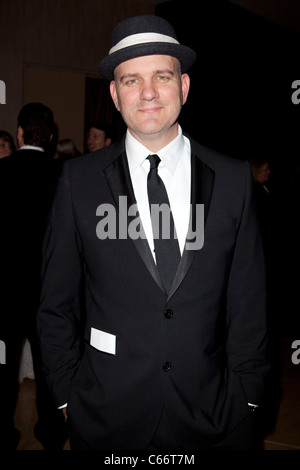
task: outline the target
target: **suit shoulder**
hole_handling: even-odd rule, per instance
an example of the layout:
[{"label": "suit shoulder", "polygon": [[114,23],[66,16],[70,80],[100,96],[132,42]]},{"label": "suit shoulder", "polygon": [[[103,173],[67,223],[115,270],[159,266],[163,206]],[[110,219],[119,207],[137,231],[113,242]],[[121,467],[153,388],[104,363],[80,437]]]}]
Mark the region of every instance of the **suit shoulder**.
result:
[{"label": "suit shoulder", "polygon": [[68,160],[65,164],[68,168],[71,174],[83,174],[103,169],[119,156],[122,151],[122,144],[121,142],[115,143],[94,152],[78,156],[78,157]]},{"label": "suit shoulder", "polygon": [[223,153],[217,150],[204,146],[190,138],[192,153],[195,155],[201,160],[209,167],[216,172],[224,172],[226,173],[231,172],[240,174],[245,172],[245,167],[248,173],[250,166],[248,161],[233,157]]}]

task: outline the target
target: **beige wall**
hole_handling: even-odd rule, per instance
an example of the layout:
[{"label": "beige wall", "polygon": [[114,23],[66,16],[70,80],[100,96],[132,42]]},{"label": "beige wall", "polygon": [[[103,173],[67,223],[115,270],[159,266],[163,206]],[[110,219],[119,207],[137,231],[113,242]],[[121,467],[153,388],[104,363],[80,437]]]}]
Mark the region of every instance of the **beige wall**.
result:
[{"label": "beige wall", "polygon": [[[109,48],[111,30],[118,22],[127,17],[142,14],[155,13],[154,2],[127,0],[0,0],[0,79],[6,83],[6,104],[0,104],[0,129],[5,129],[15,136],[17,115],[22,105],[29,100],[38,100],[55,106],[55,118],[63,126],[61,135],[69,132],[69,125],[77,127],[79,120],[78,113],[82,113],[82,81],[84,74],[97,74],[97,68],[101,58],[105,56]],[[29,64],[36,67],[35,72],[43,77],[41,83],[31,82],[33,70],[28,69]],[[66,84],[70,72],[72,76],[70,89]],[[50,76],[54,79],[50,87],[47,83]],[[48,78],[41,68],[48,69]],[[60,81],[57,74],[61,70]],[[51,74],[52,69],[55,77]]]}]

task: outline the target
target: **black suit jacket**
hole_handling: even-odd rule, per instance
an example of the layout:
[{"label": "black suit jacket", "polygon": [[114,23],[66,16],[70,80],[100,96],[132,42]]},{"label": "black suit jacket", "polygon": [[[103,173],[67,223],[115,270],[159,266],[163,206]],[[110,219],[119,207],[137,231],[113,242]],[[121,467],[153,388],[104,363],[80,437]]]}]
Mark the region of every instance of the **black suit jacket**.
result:
[{"label": "black suit jacket", "polygon": [[17,150],[12,156],[4,159],[0,166],[0,217],[1,221],[0,240],[1,265],[0,269],[1,277],[1,304],[3,312],[1,323],[6,319],[14,327],[10,329],[13,335],[17,328],[21,329],[31,321],[35,327],[36,314],[39,304],[41,281],[42,244],[54,190],[52,163],[51,159],[47,153],[32,149]]},{"label": "black suit jacket", "polygon": [[[192,178],[191,203],[205,205],[205,225],[204,246],[199,251],[185,249],[169,296],[163,289],[146,240],[119,239],[112,237],[100,240],[95,232],[98,223],[97,208],[104,203],[113,205],[119,218],[119,196],[127,196],[128,206],[135,202],[125,151],[124,141],[67,163],[58,188],[44,245],[43,287],[38,325],[47,376],[58,406],[68,402],[67,412],[71,427],[93,449],[146,449],[154,434],[164,404],[170,425],[180,445],[187,449],[196,449],[200,444],[216,441],[241,421],[249,412],[248,402],[261,405],[265,377],[268,367],[265,358],[266,327],[265,320],[265,277],[262,245],[252,198],[252,177],[249,165],[245,162],[226,157],[203,147],[191,140]],[[84,285],[86,312],[82,343],[79,332],[81,322],[79,293]],[[92,331],[104,336],[104,342],[95,343]],[[105,345],[105,338],[109,338],[109,349]],[[115,350],[111,339],[115,338]]]}]

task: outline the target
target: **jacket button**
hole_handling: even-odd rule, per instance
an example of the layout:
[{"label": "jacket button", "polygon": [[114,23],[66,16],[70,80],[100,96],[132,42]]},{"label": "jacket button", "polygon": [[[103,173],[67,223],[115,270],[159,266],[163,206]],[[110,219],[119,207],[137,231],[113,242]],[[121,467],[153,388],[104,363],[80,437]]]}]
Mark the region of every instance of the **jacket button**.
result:
[{"label": "jacket button", "polygon": [[171,363],[169,362],[165,362],[163,365],[163,370],[166,371],[170,371],[171,367]]},{"label": "jacket button", "polygon": [[165,318],[170,319],[172,318],[174,314],[172,310],[168,309],[167,308],[164,312],[164,314]]}]

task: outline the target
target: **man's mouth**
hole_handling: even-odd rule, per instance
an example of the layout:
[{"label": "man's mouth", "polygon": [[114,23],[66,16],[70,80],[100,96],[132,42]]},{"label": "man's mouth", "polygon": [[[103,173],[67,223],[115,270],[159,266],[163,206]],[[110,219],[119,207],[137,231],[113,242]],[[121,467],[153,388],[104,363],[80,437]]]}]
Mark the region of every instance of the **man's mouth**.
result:
[{"label": "man's mouth", "polygon": [[152,115],[150,114],[154,114],[160,111],[163,108],[160,106],[154,106],[156,107],[143,108],[139,109],[140,112],[147,115],[147,114]]}]

